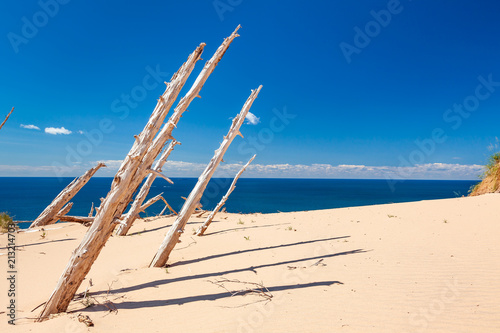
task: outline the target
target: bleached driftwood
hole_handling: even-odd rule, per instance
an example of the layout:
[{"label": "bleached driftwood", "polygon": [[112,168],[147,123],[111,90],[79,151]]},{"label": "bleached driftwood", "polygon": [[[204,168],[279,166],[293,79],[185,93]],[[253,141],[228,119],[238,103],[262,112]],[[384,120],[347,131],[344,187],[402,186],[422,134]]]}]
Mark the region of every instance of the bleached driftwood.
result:
[{"label": "bleached driftwood", "polygon": [[73,222],[85,224],[87,223],[91,223],[94,221],[94,217],[77,216],[73,216],[65,215],[64,216],[60,216],[59,219],[62,222]]},{"label": "bleached driftwood", "polygon": [[94,203],[92,202],[91,208],[89,213],[88,216],[91,217],[93,216],[94,207]]},{"label": "bleached driftwood", "polygon": [[92,224],[78,247],[73,253],[56,287],[39,316],[38,321],[46,319],[49,315],[65,311],[83,280],[90,270],[92,265],[112,233],[115,227],[114,219],[122,214],[134,192],[145,176],[145,170],[151,166],[157,155],[148,154],[151,144],[158,133],[171,107],[177,98],[179,93],[200,57],[205,45],[202,43],[188,58],[188,59],[173,76],[165,91],[159,100],[143,131],[138,135],[130,151],[124,160],[115,176],[108,194],[101,204]]},{"label": "bleached driftwood", "polygon": [[73,198],[90,179],[101,167],[105,167],[105,163],[99,163],[96,167],[92,168],[79,178],[75,178],[69,185],[65,187],[46,209],[33,221],[29,228],[39,227],[45,225],[54,224],[58,219],[58,213],[63,207],[67,203]]},{"label": "bleached driftwood", "polygon": [[12,113],[14,109],[14,106],[6,117],[4,121],[0,124],[0,129],[2,128],[9,118]]},{"label": "bleached driftwood", "polygon": [[178,215],[178,214],[168,203],[164,198],[162,198],[165,204],[165,207],[160,214],[161,215],[163,215],[165,208],[167,208],[168,206],[168,208],[174,215]]},{"label": "bleached driftwood", "polygon": [[257,155],[253,155],[253,156],[242,168],[236,175],[232,182],[230,187],[227,192],[220,201],[214,209],[207,217],[205,221],[202,226],[199,227],[195,234],[198,236],[202,236],[211,223],[213,219],[217,213],[225,203],[227,200],[229,196],[235,188],[236,186],[235,185],[238,179],[248,166],[254,159]]},{"label": "bleached driftwood", "polygon": [[188,197],[174,223],[169,230],[165,238],[152,261],[149,267],[164,267],[171,252],[177,243],[181,235],[184,231],[185,225],[199,203],[205,189],[208,183],[231,143],[236,136],[241,134],[239,130],[252,104],[263,86],[259,86],[257,90],[252,91],[250,96],[245,103],[240,113],[234,118],[228,133],[224,138],[219,148],[215,152],[214,156],[198,179],[198,181]]},{"label": "bleached driftwood", "polygon": [[73,202],[69,202],[68,204],[59,211],[57,215],[58,217],[61,216],[67,215],[71,209],[73,205]]},{"label": "bleached driftwood", "polygon": [[[132,198],[133,194],[147,174],[152,164],[163,148],[167,140],[171,138],[171,132],[191,101],[197,96],[208,76],[200,74],[186,96],[182,98],[175,110],[174,114],[160,131],[161,126],[169,110],[194,67],[195,63],[199,60],[205,44],[202,43],[174,75],[160,99],[143,131],[137,136],[133,146],[116,174],[107,197],[101,204],[91,227],[87,232],[78,248],[74,251],[54,291],[45,305],[37,321],[45,320],[50,314],[65,311],[83,280],[90,270],[90,268],[114,230],[114,219],[121,215]],[[207,63],[211,62],[210,67],[212,72],[232,41],[237,35],[235,30],[230,37],[226,38],[213,57]],[[201,72],[207,72],[207,64]]]},{"label": "bleached driftwood", "polygon": [[[139,212],[140,207],[147,196],[153,183],[157,176],[158,175],[154,173],[150,173],[141,188],[135,199],[128,212],[123,220],[122,224],[116,229],[116,234],[121,236],[125,236],[137,217]],[[152,170],[154,170],[159,173],[161,173],[162,168],[170,154],[173,150],[176,144],[181,144],[175,140],[172,140],[168,147],[161,156]]]},{"label": "bleached driftwood", "polygon": [[[171,133],[176,126],[182,115],[187,109],[190,103],[197,97],[199,97],[199,93],[208,78],[224,55],[232,41],[238,36],[237,32],[241,26],[238,26],[232,34],[224,40],[220,47],[217,49],[212,58],[207,61],[190,89],[178,104],[169,120],[160,132],[148,150],[148,154],[150,153],[157,156],[166,143],[166,139],[171,138]],[[148,172],[158,175],[156,171],[148,168]],[[123,235],[122,230],[119,235]]]},{"label": "bleached driftwood", "polygon": [[[63,222],[74,222],[86,224],[90,224],[94,222],[95,218],[96,217],[88,216],[89,217],[82,216],[78,216],[60,215],[59,220]],[[148,207],[160,200],[164,200],[164,199],[161,194],[158,195],[150,199],[140,207],[138,211],[140,212],[144,212]],[[119,218],[114,218],[114,222],[118,224],[124,223],[122,221],[125,217],[127,215],[123,215]]]},{"label": "bleached driftwood", "polygon": [[[162,199],[164,199],[162,196],[163,193],[160,194],[150,199],[145,203],[138,209],[138,213],[141,212],[145,212],[146,209],[153,204]],[[122,218],[122,220],[124,219],[126,215]]]}]

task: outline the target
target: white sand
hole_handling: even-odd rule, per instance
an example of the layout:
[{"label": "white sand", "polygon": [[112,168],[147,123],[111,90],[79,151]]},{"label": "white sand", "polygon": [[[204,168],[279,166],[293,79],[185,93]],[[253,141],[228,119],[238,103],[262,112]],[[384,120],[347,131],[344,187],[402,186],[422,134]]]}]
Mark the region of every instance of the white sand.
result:
[{"label": "white sand", "polygon": [[[7,324],[6,313],[1,314],[0,329],[4,332],[299,332],[500,332],[500,193],[475,197],[304,212],[271,214],[218,214],[204,237],[190,236],[202,219],[192,218],[181,241],[170,257],[168,270],[147,267],[172,222],[173,218],[136,222],[130,236],[111,238],[78,291],[84,291],[92,278],[91,301],[116,307],[118,312],[111,312],[103,305],[85,306],[82,301],[72,302],[70,312],[41,323],[28,319],[20,319],[15,327]],[[42,238],[42,231],[17,234],[18,255],[18,317],[36,317],[42,308],[29,312],[35,307],[48,299],[73,251],[88,228],[74,224],[58,224]],[[212,282],[223,278],[264,284],[273,296],[270,302],[259,294],[234,295]],[[1,313],[8,306],[7,280],[2,277],[0,284]],[[96,326],[89,329],[75,318],[80,313],[88,315]],[[225,288],[235,291],[246,288],[239,283],[226,283]],[[0,267],[7,272],[7,255],[0,255]],[[6,235],[2,235],[0,253],[5,254]]]}]

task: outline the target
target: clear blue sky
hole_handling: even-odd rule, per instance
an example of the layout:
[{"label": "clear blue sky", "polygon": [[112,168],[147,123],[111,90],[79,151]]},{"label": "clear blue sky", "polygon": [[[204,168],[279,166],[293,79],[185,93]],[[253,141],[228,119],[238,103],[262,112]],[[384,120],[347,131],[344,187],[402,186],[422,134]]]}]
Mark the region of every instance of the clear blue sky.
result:
[{"label": "clear blue sky", "polygon": [[[238,24],[242,25],[240,33],[201,92],[202,98],[194,101],[173,134],[182,144],[172,154],[164,173],[171,176],[197,176],[210,158],[252,89],[262,84],[263,88],[251,111],[259,118],[259,123],[243,125],[245,139],[237,138],[226,155],[225,169],[228,176],[255,151],[258,156],[246,177],[402,178],[474,179],[490,154],[498,149],[500,90],[500,23],[500,3],[489,1],[416,0],[386,1],[262,1],[258,0],[178,1],[118,1],[88,2],[76,0],[4,1],[0,5],[0,113],[1,121],[14,105],[15,111],[0,133],[0,176],[78,176],[98,160],[109,161],[109,168],[97,175],[111,176],[132,145],[134,135],[141,131],[164,88],[150,73],[156,71],[161,81],[167,81],[199,43],[206,42],[203,58],[207,59]],[[188,86],[205,62],[200,60]],[[112,129],[103,131],[99,123],[104,121]],[[283,121],[276,113],[293,115]],[[122,98],[131,95],[128,106]]]}]

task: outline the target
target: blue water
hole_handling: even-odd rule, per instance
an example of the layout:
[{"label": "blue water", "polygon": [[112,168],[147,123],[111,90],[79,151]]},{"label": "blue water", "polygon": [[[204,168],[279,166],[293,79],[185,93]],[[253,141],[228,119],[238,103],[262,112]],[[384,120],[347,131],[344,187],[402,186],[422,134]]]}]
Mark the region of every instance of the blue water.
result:
[{"label": "blue water", "polygon": [[[390,187],[386,180],[308,179],[255,179],[243,178],[238,180],[236,188],[226,203],[227,212],[248,213],[259,212],[266,213],[311,210],[426,200],[449,198],[467,195],[469,188],[478,181],[471,181],[405,180],[396,184],[394,188]],[[0,177],[0,212],[8,212],[15,220],[26,221],[34,220],[57,195],[63,188],[71,182],[73,178],[38,178]],[[100,198],[105,197],[110,188],[112,178],[100,178],[96,177],[91,179],[73,199],[74,205],[69,215],[88,216],[92,201],[97,207],[100,203]],[[164,197],[175,210],[179,211],[184,201],[181,196],[187,197],[197,181],[197,178],[173,178],[174,186],[161,179],[157,179],[151,189],[149,198],[163,192]],[[201,201],[204,209],[212,209],[226,192],[233,179],[213,178],[208,186]],[[161,202],[157,202],[149,208],[143,216],[151,216],[159,213],[165,205]],[[23,228],[29,224],[19,224]]]}]

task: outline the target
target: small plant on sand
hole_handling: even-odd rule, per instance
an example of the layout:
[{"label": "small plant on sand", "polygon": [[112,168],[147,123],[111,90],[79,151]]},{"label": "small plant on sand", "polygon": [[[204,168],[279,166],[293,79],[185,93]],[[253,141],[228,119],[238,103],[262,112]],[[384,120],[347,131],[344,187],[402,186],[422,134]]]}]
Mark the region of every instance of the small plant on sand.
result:
[{"label": "small plant on sand", "polygon": [[389,214],[387,216],[390,218],[394,218],[397,216]]},{"label": "small plant on sand", "polygon": [[250,237],[248,236],[244,236],[244,239],[248,241],[250,240]]},{"label": "small plant on sand", "polygon": [[43,240],[46,236],[46,233],[43,227],[42,229],[41,227],[40,231],[42,231],[42,234],[40,235]]},{"label": "small plant on sand", "polygon": [[243,225],[244,223],[240,218],[239,221],[238,220],[237,224]]},{"label": "small plant on sand", "polygon": [[449,222],[445,219],[444,218],[443,223],[447,223]]},{"label": "small plant on sand", "polygon": [[86,297],[81,300],[82,304],[86,307],[84,308],[88,308],[94,306],[96,304],[92,298],[88,295],[86,295]]},{"label": "small plant on sand", "polygon": [[291,231],[294,229],[290,226],[285,230]]},{"label": "small plant on sand", "polygon": [[12,219],[7,213],[3,212],[1,213],[0,214],[0,232],[8,232],[9,228],[10,225],[11,227],[13,223],[14,225],[16,230],[19,227],[15,224],[14,224]]}]

